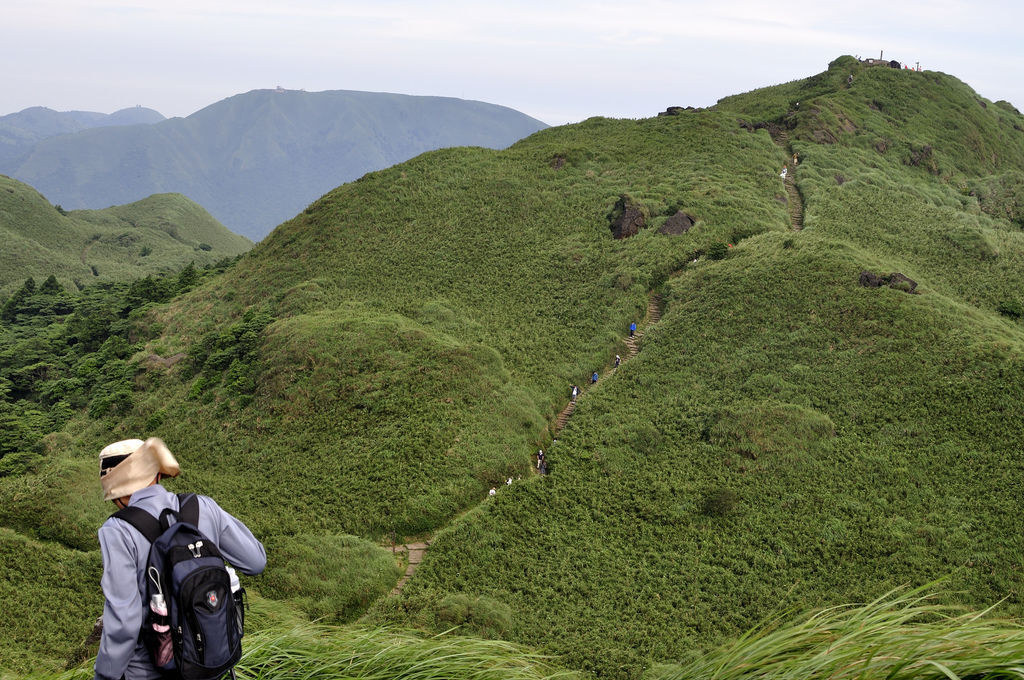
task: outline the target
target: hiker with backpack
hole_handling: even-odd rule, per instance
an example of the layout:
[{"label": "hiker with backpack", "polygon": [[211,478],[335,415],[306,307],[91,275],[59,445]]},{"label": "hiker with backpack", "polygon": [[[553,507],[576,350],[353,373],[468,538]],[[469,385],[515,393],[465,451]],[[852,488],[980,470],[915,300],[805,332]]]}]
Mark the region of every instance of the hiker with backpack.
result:
[{"label": "hiker with backpack", "polygon": [[104,567],[101,584],[105,598],[102,635],[95,665],[96,680],[154,680],[158,678],[181,678],[185,680],[212,680],[231,672],[241,653],[244,593],[225,560],[244,574],[260,574],[267,563],[264,547],[243,523],[219,507],[211,498],[194,494],[175,495],[162,487],[161,479],[179,475],[180,466],[161,439],[151,438],[145,441],[134,439],[114,443],[100,451],[100,478],[105,500],[111,500],[120,509],[103,524],[98,532]]}]

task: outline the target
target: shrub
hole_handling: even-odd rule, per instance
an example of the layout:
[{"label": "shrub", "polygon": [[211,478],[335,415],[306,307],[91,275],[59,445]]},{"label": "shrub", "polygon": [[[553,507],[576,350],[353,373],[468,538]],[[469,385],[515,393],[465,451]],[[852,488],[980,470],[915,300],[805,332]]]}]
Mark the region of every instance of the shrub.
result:
[{"label": "shrub", "polygon": [[717,241],[719,242],[712,243],[709,247],[707,253],[708,258],[712,260],[722,260],[727,256],[729,248],[725,242]]},{"label": "shrub", "polygon": [[500,636],[511,628],[513,619],[511,610],[507,605],[492,598],[484,596],[474,597],[464,593],[455,593],[443,597],[437,608],[437,617],[442,623],[460,627],[462,632],[467,632],[487,638]]},{"label": "shrub", "polygon": [[1016,320],[1024,316],[1024,309],[1019,301],[1015,300],[1004,300],[999,302],[997,308],[1000,314]]},{"label": "shrub", "polygon": [[707,495],[702,506],[702,513],[708,516],[715,517],[722,517],[732,513],[738,500],[737,494],[732,490],[725,488],[716,488]]},{"label": "shrub", "polygon": [[350,621],[362,614],[372,602],[387,594],[398,580],[401,572],[390,551],[363,539],[348,535],[298,535],[290,537],[278,537],[267,542],[267,551],[274,556],[258,583],[260,592],[269,597],[292,601],[305,613],[312,618],[333,622]]}]

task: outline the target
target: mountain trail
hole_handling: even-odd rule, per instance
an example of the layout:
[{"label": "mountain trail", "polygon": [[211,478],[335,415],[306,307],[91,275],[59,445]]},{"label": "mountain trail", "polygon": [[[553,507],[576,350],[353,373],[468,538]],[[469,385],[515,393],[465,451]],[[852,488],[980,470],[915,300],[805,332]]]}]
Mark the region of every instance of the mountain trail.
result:
[{"label": "mountain trail", "polygon": [[[632,337],[626,337],[624,341],[626,348],[626,355],[621,358],[622,363],[635,356],[639,353],[641,340],[646,329],[660,321],[662,299],[660,294],[651,292],[645,318],[637,325],[637,329]],[[565,426],[575,409],[576,403],[571,399],[556,419],[551,432],[554,439]],[[606,379],[611,377],[618,371],[613,363],[604,373]],[[582,386],[577,399],[583,396],[585,390]]]},{"label": "mountain trail", "polygon": [[[427,539],[419,542],[390,546],[396,555],[400,553],[405,555],[406,570],[393,589],[391,595],[401,594],[404,586],[422,562],[431,544],[431,540]],[[624,340],[628,351],[621,359],[623,363],[640,352],[640,343],[645,331],[660,321],[662,300],[660,294],[651,292],[645,317],[639,324],[633,337],[628,337]],[[575,409],[577,403],[571,399],[557,417],[551,429],[553,440],[565,426]],[[608,379],[616,373],[617,369],[614,364],[607,368],[604,379]],[[577,399],[582,397],[585,391],[582,386]]]},{"label": "mountain trail", "polygon": [[[803,229],[804,211],[802,197],[796,181],[798,162],[792,161],[787,164],[787,174],[784,180],[784,184],[787,192],[787,206],[793,231],[799,231]],[[775,127],[770,130],[770,135],[776,144],[786,150],[787,156],[796,159],[788,134],[785,130]]]},{"label": "mountain trail", "polygon": [[392,596],[400,593],[405,584],[413,574],[418,566],[422,563],[425,554],[431,542],[429,539],[425,541],[394,546],[393,549],[396,553],[404,553],[406,556],[406,562],[407,566],[405,572],[391,592]]}]

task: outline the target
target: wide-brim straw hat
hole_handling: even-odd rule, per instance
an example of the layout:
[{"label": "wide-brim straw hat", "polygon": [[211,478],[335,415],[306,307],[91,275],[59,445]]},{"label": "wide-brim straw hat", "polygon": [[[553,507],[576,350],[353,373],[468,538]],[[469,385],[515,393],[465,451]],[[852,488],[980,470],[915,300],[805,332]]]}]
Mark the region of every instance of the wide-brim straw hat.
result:
[{"label": "wide-brim straw hat", "polygon": [[112,500],[130,495],[151,484],[159,473],[165,476],[174,477],[181,473],[179,464],[161,439],[153,437],[144,441],[137,439],[126,440],[114,443],[104,448],[100,453],[101,483],[105,500]]}]

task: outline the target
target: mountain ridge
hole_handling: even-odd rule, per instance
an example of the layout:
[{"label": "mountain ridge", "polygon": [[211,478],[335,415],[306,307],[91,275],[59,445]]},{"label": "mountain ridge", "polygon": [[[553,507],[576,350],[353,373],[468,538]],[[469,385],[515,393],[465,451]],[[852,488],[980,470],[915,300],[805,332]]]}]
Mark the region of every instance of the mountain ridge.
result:
[{"label": "mountain ridge", "polygon": [[68,208],[96,207],[129,202],[153,193],[181,192],[204,206],[230,229],[256,240],[336,185],[438,147],[477,145],[500,149],[546,125],[506,107],[446,97],[433,97],[337,90],[312,93],[293,90],[255,90],[218,101],[184,118],[169,119],[152,125],[84,130],[71,136],[42,140],[28,154],[6,168],[9,174],[34,186]]}]

